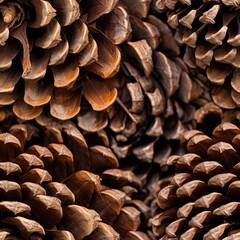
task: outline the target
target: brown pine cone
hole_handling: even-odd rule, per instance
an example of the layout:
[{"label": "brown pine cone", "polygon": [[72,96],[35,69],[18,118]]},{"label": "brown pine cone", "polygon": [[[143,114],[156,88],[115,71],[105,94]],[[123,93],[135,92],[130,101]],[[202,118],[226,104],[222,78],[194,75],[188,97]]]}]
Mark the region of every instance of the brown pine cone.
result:
[{"label": "brown pine cone", "polygon": [[[98,212],[103,222],[113,226],[115,230],[119,233],[123,239],[147,240],[151,235],[149,228],[150,208],[145,204],[141,192],[143,191],[140,179],[129,170],[123,169],[117,169],[119,166],[119,162],[108,146],[110,145],[106,132],[102,130],[95,132],[83,131],[83,135],[71,121],[60,122],[50,117],[48,118],[44,117],[39,117],[35,120],[42,126],[43,130],[40,134],[46,146],[50,143],[63,143],[70,149],[73,154],[75,161],[74,170],[86,170],[92,173],[99,174],[102,180],[102,191],[98,194],[93,195],[93,198],[89,206]],[[118,208],[117,212],[110,207],[113,204],[121,204]],[[124,202],[121,195],[125,193],[125,200]],[[127,213],[124,212],[125,206]],[[122,215],[126,217],[121,218]]]},{"label": "brown pine cone", "polygon": [[[167,140],[179,139],[184,131],[191,128],[195,108],[189,102],[199,107],[211,99],[208,94],[209,87],[207,79],[200,74],[191,73],[180,57],[180,50],[170,30],[167,25],[155,16],[147,12],[145,18],[140,18],[131,11],[130,6],[127,6],[130,13],[130,21],[132,29],[131,40],[126,43],[122,44],[122,63],[119,75],[120,80],[119,85],[119,98],[110,112],[110,129],[114,133],[116,144],[115,151],[119,157],[126,157],[131,151],[138,158],[145,161],[152,161],[154,152],[153,149],[155,139],[164,136]],[[142,139],[145,143],[136,145],[138,139]],[[149,141],[142,138],[143,133]]]},{"label": "brown pine cone", "polygon": [[169,158],[168,164],[174,166],[176,173],[169,181],[164,184],[159,192],[156,200],[158,204],[160,213],[152,219],[153,232],[159,239],[204,239],[202,240],[217,239],[227,240],[234,239],[238,239],[240,235],[239,209],[239,175],[240,153],[239,143],[240,135],[240,129],[232,123],[222,123],[213,130],[211,138],[202,132],[195,130],[190,131],[184,135],[184,140],[188,153],[182,156],[173,156]]},{"label": "brown pine cone", "polygon": [[[150,239],[147,234],[147,224],[149,217],[149,209],[144,203],[133,196],[141,187],[141,181],[131,172],[118,169],[118,161],[109,148],[101,145],[88,146],[88,142],[71,121],[56,125],[48,125],[36,127],[30,123],[12,125],[8,132],[0,133],[0,149],[1,153],[0,160],[0,209],[1,213],[0,222],[0,236],[4,239],[74,239],[78,240],[85,239],[107,239],[111,240],[118,239],[142,239],[146,240]],[[39,145],[42,141],[45,146]],[[89,171],[83,169],[88,167]]]},{"label": "brown pine cone", "polygon": [[169,0],[163,1],[155,1],[155,10],[162,12],[167,10],[167,20],[170,26],[176,29],[175,37],[179,43],[187,45],[185,52],[184,59],[190,68],[200,68],[206,70],[206,74],[208,78],[214,86],[211,94],[214,102],[223,108],[231,109],[239,106],[240,102],[240,91],[238,86],[239,70],[240,66],[239,62],[240,30],[239,12],[240,2],[238,1],[227,0],[205,1],[195,1]]},{"label": "brown pine cone", "polygon": [[[0,4],[0,50],[1,54],[0,65],[0,106],[6,106],[13,105],[13,112],[19,117],[25,120],[30,120],[40,115],[44,109],[50,111],[51,115],[62,120],[70,119],[80,111],[82,97],[88,101],[96,111],[104,110],[116,100],[117,90],[111,77],[115,75],[119,68],[121,55],[115,44],[119,44],[129,36],[129,27],[128,16],[125,10],[117,4],[117,0],[105,1],[99,1],[96,5],[94,0],[66,0],[62,1],[32,0],[25,1],[19,0],[14,1],[2,0]],[[49,103],[50,109],[44,106]],[[116,29],[109,30],[114,25]]]},{"label": "brown pine cone", "polygon": [[[181,152],[179,141],[184,132],[194,127],[194,114],[196,109],[210,101],[208,81],[203,75],[189,71],[188,66],[180,59],[180,50],[173,36],[171,31],[166,24],[148,11],[146,13],[142,10],[141,14],[133,12],[129,3],[128,10],[130,14],[130,21],[132,29],[131,40],[121,45],[122,53],[122,64],[118,75],[120,79],[118,99],[110,109],[109,114],[110,121],[107,130],[110,137],[111,147],[118,158],[122,159],[120,162],[121,167],[132,171],[138,175],[144,184],[149,184],[149,190],[151,190],[152,181],[148,178],[159,178],[169,174],[168,168],[166,161],[171,154],[176,154]],[[159,176],[160,168],[162,172]]]},{"label": "brown pine cone", "polygon": [[[229,122],[233,123],[240,128],[240,110],[230,110],[222,109],[218,106],[212,102],[208,102],[198,109],[196,111],[194,117],[196,123],[195,128],[205,133],[206,135],[211,137],[213,129],[221,123]],[[155,170],[155,175],[152,179],[147,185],[149,195],[146,199],[146,203],[151,206],[151,216],[156,216],[159,211],[159,208],[157,202],[157,196],[160,190],[164,187],[170,183],[172,176],[170,171],[170,175],[166,176],[161,173],[159,178],[155,177],[160,173],[156,174],[157,170]],[[174,154],[171,158],[175,158]],[[182,153],[184,155],[184,148]]]}]

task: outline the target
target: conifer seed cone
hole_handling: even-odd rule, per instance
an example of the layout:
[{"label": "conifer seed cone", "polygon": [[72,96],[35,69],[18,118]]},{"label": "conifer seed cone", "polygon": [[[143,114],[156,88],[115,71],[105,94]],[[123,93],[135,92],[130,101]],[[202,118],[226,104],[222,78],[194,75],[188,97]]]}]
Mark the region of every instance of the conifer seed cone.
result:
[{"label": "conifer seed cone", "polygon": [[239,143],[240,135],[240,130],[236,125],[229,123],[222,123],[213,130],[211,138],[198,130],[192,130],[185,134],[184,139],[184,143],[187,149],[187,153],[182,156],[173,156],[169,158],[168,164],[173,165],[176,173],[162,188],[159,192],[156,200],[161,212],[152,219],[153,231],[155,235],[161,239],[179,239],[183,240],[200,239],[206,240],[213,239],[220,239],[225,240],[238,239],[240,235],[240,224],[239,220],[240,202],[239,193],[240,181],[239,177],[240,153]]},{"label": "conifer seed cone", "polygon": [[170,26],[176,29],[175,37],[180,45],[186,44],[184,59],[190,68],[200,68],[206,70],[206,75],[213,85],[212,93],[211,94],[214,102],[223,108],[230,109],[239,107],[240,101],[240,89],[238,84],[240,71],[240,64],[239,60],[240,52],[240,14],[239,10],[240,5],[240,1],[225,0],[203,1],[165,0],[167,1],[159,0],[155,5],[155,9],[160,12],[167,10],[167,20]]},{"label": "conifer seed cone", "polygon": [[45,128],[28,123],[12,125],[8,132],[0,133],[0,149],[1,153],[0,160],[0,239],[38,240],[45,239],[57,240],[61,239],[68,240],[91,240],[95,239],[106,240],[130,239],[149,240],[146,229],[149,216],[149,209],[141,200],[133,198],[131,194],[141,188],[141,181],[131,172],[118,169],[118,161],[110,149],[102,145],[88,146],[87,140],[71,122],[66,122],[54,128],[53,124],[50,133],[45,124]]},{"label": "conifer seed cone", "polygon": [[[50,112],[52,116],[62,120],[70,119],[80,111],[82,98],[86,99],[96,111],[104,110],[116,100],[117,90],[114,85],[113,77],[119,69],[121,57],[120,52],[116,45],[126,38],[128,31],[124,32],[128,25],[127,13],[121,6],[117,5],[118,1],[114,0],[106,1],[99,1],[96,5],[94,0],[85,0],[81,1],[73,0],[56,0],[52,1],[42,0],[13,1],[9,0],[1,0],[0,5],[0,50],[1,54],[0,65],[0,107],[12,105],[13,111],[20,119],[30,120],[40,115],[44,109]],[[121,36],[117,36],[114,28],[109,34],[108,31],[114,23]]]}]

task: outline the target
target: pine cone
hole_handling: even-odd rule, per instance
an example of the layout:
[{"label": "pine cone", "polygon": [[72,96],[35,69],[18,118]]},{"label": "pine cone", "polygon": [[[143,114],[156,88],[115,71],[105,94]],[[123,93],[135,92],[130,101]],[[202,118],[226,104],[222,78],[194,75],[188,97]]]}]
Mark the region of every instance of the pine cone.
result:
[{"label": "pine cone", "polygon": [[[105,109],[115,101],[117,94],[117,90],[111,77],[115,75],[119,68],[121,57],[120,51],[115,45],[125,40],[129,33],[128,16],[123,8],[117,4],[117,0],[105,1],[98,1],[97,5],[93,0],[78,1],[74,0],[54,1],[37,0],[21,1],[23,0],[9,1],[2,0],[0,4],[1,19],[0,40],[0,50],[3,57],[0,60],[0,84],[1,106],[13,105],[13,112],[19,117],[25,120],[33,119],[41,114],[44,108],[49,111],[45,105],[50,104],[50,112],[52,116],[64,120],[69,119],[76,115],[80,110],[82,95],[92,106],[97,111]],[[109,31],[113,24],[116,28]]]},{"label": "pine cone", "polygon": [[[0,134],[0,149],[1,153],[0,160],[0,209],[1,213],[0,226],[0,235],[14,239],[107,239],[111,240],[116,239],[143,239],[148,240],[147,231],[147,224],[149,217],[149,209],[141,200],[135,199],[133,195],[141,188],[141,182],[133,173],[117,169],[118,165],[117,159],[108,147],[97,145],[89,147],[86,140],[79,130],[69,121],[61,124],[42,127],[30,124],[16,124],[11,127],[8,132]],[[91,171],[83,170],[85,166]],[[47,145],[41,146],[41,141]]]},{"label": "pine cone", "polygon": [[130,21],[132,29],[132,39],[122,45],[122,62],[120,71],[118,75],[120,79],[118,99],[109,112],[110,124],[107,130],[109,134],[111,143],[111,147],[118,158],[122,159],[121,166],[136,173],[140,178],[144,184],[149,184],[148,188],[151,190],[152,181],[148,178],[155,178],[155,174],[159,178],[164,176],[159,176],[160,171],[165,175],[169,174],[168,167],[166,161],[171,154],[176,154],[182,152],[178,141],[184,132],[194,127],[194,115],[195,109],[200,107],[210,100],[208,85],[208,80],[203,75],[190,72],[184,62],[181,60],[179,47],[175,41],[171,31],[166,24],[155,16],[142,13],[146,18],[140,18],[132,13],[129,6],[130,17]]},{"label": "pine cone", "polygon": [[162,239],[202,239],[206,240],[213,239],[220,239],[227,240],[239,238],[239,228],[240,224],[238,216],[239,210],[239,174],[240,152],[239,143],[240,129],[232,123],[222,123],[213,130],[212,135],[212,139],[202,132],[195,130],[190,131],[184,135],[184,143],[187,147],[188,153],[182,156],[171,156],[167,163],[174,166],[176,173],[161,189],[156,200],[160,209],[160,213],[152,219],[153,230],[154,234]]},{"label": "pine cone", "polygon": [[240,93],[238,85],[239,71],[239,57],[240,35],[239,28],[240,24],[239,19],[239,9],[240,5],[239,1],[224,0],[212,1],[186,1],[170,0],[164,1],[160,0],[155,2],[155,10],[162,12],[168,9],[167,18],[168,23],[176,30],[175,36],[179,44],[186,44],[187,46],[185,52],[184,59],[190,68],[200,68],[206,70],[206,74],[208,78],[214,86],[211,94],[214,102],[223,108],[231,109],[239,106],[240,100]]},{"label": "pine cone", "polygon": [[[194,117],[196,123],[195,128],[204,132],[207,136],[211,136],[214,129],[216,127],[221,123],[229,122],[233,123],[240,128],[240,111],[236,110],[226,110],[222,109],[218,106],[212,102],[208,102],[198,109],[196,111]],[[159,192],[162,188],[166,186],[170,183],[172,176],[170,171],[168,176],[161,174],[159,178],[156,177],[157,174],[155,172],[155,176],[147,185],[149,196],[148,194],[147,201],[148,205],[151,205],[151,216],[155,216],[158,214],[159,210],[157,202],[157,196]],[[185,152],[184,149],[183,147],[181,154],[182,156]],[[173,167],[169,168],[173,171]]]},{"label": "pine cone", "polygon": [[[66,145],[72,152],[75,160],[75,170],[86,170],[96,174],[100,174],[104,190],[109,190],[112,194],[116,194],[111,190],[118,189],[126,193],[126,200],[123,204],[127,207],[131,206],[130,210],[138,216],[127,216],[123,218],[124,222],[120,222],[120,227],[115,221],[117,216],[115,212],[112,217],[112,211],[108,209],[111,204],[112,206],[112,195],[106,199],[104,194],[95,195],[93,202],[90,206],[98,212],[105,223],[109,224],[126,239],[149,239],[146,233],[151,236],[149,229],[150,210],[147,206],[142,195],[143,189],[139,178],[134,175],[132,171],[123,168],[118,170],[118,160],[109,148],[110,143],[106,131],[102,130],[95,132],[89,132],[83,129],[82,128],[83,135],[80,136],[79,131],[72,121],[66,121],[62,123],[53,118],[44,116],[45,117],[39,117],[35,120],[42,126],[43,131],[40,135],[43,140],[43,144],[47,146],[51,143],[65,143]],[[137,221],[132,225],[128,226],[128,217],[130,221]],[[93,129],[95,126],[88,121],[89,127]],[[80,129],[84,121],[80,121],[79,124]],[[141,221],[138,220],[139,216],[141,217]],[[106,204],[107,200],[111,203]],[[83,136],[85,140],[83,143]]]}]

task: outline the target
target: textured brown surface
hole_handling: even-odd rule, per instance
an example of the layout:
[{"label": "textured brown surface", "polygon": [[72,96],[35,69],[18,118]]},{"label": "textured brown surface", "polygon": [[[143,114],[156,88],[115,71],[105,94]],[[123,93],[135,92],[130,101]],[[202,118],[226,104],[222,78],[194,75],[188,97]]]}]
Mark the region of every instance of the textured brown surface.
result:
[{"label": "textured brown surface", "polygon": [[71,121],[60,124],[40,126],[36,127],[31,124],[15,124],[6,132],[0,133],[0,210],[1,214],[0,223],[0,236],[4,239],[96,239],[103,239],[116,240],[121,238],[128,239],[127,235],[134,239],[151,239],[147,235],[148,222],[150,211],[143,201],[134,197],[141,187],[141,181],[131,172],[118,169],[118,160],[110,149],[103,144],[101,137],[94,137],[98,145],[84,138],[91,139],[79,131]]},{"label": "textured brown surface", "polygon": [[[74,156],[74,172],[84,170],[101,176],[104,193],[95,196],[91,190],[85,201],[81,200],[81,191],[75,195],[77,203],[89,206],[92,198],[93,206],[105,223],[111,223],[124,239],[155,239],[150,232],[147,237],[150,209],[144,205],[150,204],[156,193],[152,185],[157,184],[158,180],[172,173],[166,163],[169,156],[174,153],[181,153],[179,139],[186,130],[192,129],[195,109],[203,105],[210,100],[208,93],[208,83],[203,75],[189,71],[182,59],[179,47],[166,23],[158,18],[158,14],[154,9],[154,1],[97,1],[95,5],[93,1],[54,1],[50,2],[43,1],[29,1],[27,5],[19,1],[18,6],[25,15],[17,28],[7,25],[10,34],[1,50],[12,56],[1,63],[7,68],[2,68],[0,73],[12,80],[1,86],[3,106],[0,111],[1,128],[3,132],[7,131],[15,121],[8,106],[12,106],[15,115],[24,120],[35,119],[38,129],[30,129],[32,139],[28,145],[34,142],[46,146],[50,144],[64,144]],[[101,210],[105,205],[103,198],[118,206],[117,214],[112,210]],[[51,176],[58,173],[65,166],[62,162],[58,167],[53,166]],[[114,192],[112,187],[126,193],[126,201],[121,206],[122,197],[120,193]],[[24,135],[18,128],[13,127],[14,133],[23,137],[20,144],[25,144]],[[61,182],[72,173],[66,172],[56,177]],[[32,15],[27,14],[36,6],[40,6]],[[74,185],[77,178],[72,177],[68,182]],[[21,39],[23,30],[27,30],[24,36],[24,43]],[[13,65],[19,70],[13,76]],[[4,0],[0,6],[11,4]],[[101,231],[107,231],[108,227],[102,227]],[[51,10],[52,14],[44,14]],[[24,45],[28,41],[30,47]],[[11,47],[16,54],[10,52]],[[73,121],[66,121],[74,117]],[[121,171],[114,171],[119,167]],[[43,9],[43,13],[37,12]]]},{"label": "textured brown surface", "polygon": [[156,200],[161,212],[152,219],[153,233],[161,239],[219,239],[237,239],[239,235],[239,220],[238,216],[239,212],[239,164],[240,160],[239,149],[239,138],[240,130],[237,126],[230,123],[223,123],[215,128],[210,138],[202,132],[194,130],[185,134],[184,139],[184,143],[187,149],[187,153],[182,156],[173,156],[168,160],[168,164],[174,166],[176,173],[160,190]]},{"label": "textured brown surface", "polygon": [[[97,1],[95,5],[93,1],[60,0],[49,1],[41,0],[23,1],[19,0],[13,1],[3,0],[0,4],[1,19],[0,38],[0,50],[3,57],[0,60],[0,84],[1,106],[13,105],[13,111],[19,117],[25,120],[30,120],[40,115],[44,111],[50,111],[51,115],[62,120],[70,119],[80,111],[82,98],[88,101],[94,110],[99,111],[105,109],[115,101],[118,91],[112,83],[116,81],[110,78],[116,74],[120,66],[121,54],[116,45],[126,40],[129,33],[128,13],[121,6],[117,5],[117,1]],[[112,29],[109,33],[109,29],[114,25],[117,30]],[[45,107],[48,103],[50,107]]]},{"label": "textured brown surface", "polygon": [[[0,0],[0,202],[0,239],[91,239],[155,240],[160,239],[239,239],[239,223],[236,217],[240,208],[237,194],[239,179],[238,173],[239,163],[238,135],[240,130],[229,123],[240,125],[239,98],[239,2],[222,0],[203,1],[167,0]],[[180,143],[180,139],[188,151],[186,155]],[[222,127],[213,130],[220,122]]]},{"label": "textured brown surface", "polygon": [[206,75],[213,85],[212,96],[214,102],[223,108],[231,109],[239,107],[240,101],[238,78],[239,78],[239,48],[240,44],[239,19],[239,1],[226,1],[222,0],[216,1],[175,1],[168,0],[164,1],[156,1],[155,5],[155,9],[160,12],[167,11],[167,23],[176,30],[175,37],[180,45],[186,45],[184,60],[190,68],[198,68],[206,70]]}]

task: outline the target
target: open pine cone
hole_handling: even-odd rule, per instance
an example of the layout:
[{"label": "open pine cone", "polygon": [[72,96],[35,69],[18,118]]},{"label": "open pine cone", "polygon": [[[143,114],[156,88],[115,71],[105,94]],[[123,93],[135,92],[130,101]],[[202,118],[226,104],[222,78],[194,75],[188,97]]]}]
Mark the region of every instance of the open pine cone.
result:
[{"label": "open pine cone", "polygon": [[[141,188],[141,181],[131,172],[118,169],[118,161],[110,149],[101,145],[95,145],[86,139],[71,121],[56,125],[54,129],[53,123],[50,132],[50,127],[35,126],[29,123],[12,125],[8,132],[0,133],[0,149],[1,153],[0,162],[0,210],[1,214],[0,223],[0,239],[56,239],[82,240],[104,239],[115,240],[119,239],[132,240],[149,240],[147,233],[147,224],[149,216],[149,208],[140,200],[132,196]],[[102,142],[97,140],[95,136],[95,142]],[[88,146],[88,142],[93,146]]]},{"label": "open pine cone", "polygon": [[[125,40],[129,33],[128,24],[128,16],[123,8],[117,4],[117,0],[98,2],[96,5],[94,0],[84,0],[80,1],[72,0],[59,1],[33,0],[24,1],[20,0],[13,1],[3,0],[0,4],[0,50],[1,54],[0,65],[0,106],[13,105],[13,112],[19,117],[25,120],[33,119],[41,114],[45,105],[49,103],[51,115],[62,120],[69,119],[76,115],[80,110],[82,96],[91,104],[94,110],[99,111],[105,109],[115,101],[117,94],[117,90],[114,85],[114,79],[110,78],[115,75],[119,68],[121,57],[120,51],[115,45]],[[114,24],[116,29],[111,29]]]},{"label": "open pine cone", "polygon": [[163,239],[179,239],[183,240],[200,239],[207,240],[212,239],[219,240],[240,239],[239,202],[239,176],[240,154],[239,142],[240,138],[240,130],[236,125],[229,123],[222,123],[216,127],[212,133],[212,137],[207,136],[202,132],[195,130],[190,131],[184,135],[184,139],[188,152],[182,156],[171,156],[167,163],[174,166],[176,173],[169,181],[163,184],[156,200],[160,209],[160,214],[156,215],[152,221],[154,235]]},{"label": "open pine cone", "polygon": [[166,175],[169,173],[166,161],[171,154],[177,154],[181,152],[179,141],[180,137],[188,130],[194,128],[194,116],[195,110],[210,101],[208,81],[203,75],[190,71],[180,57],[180,49],[175,40],[169,27],[152,12],[148,1],[144,2],[147,7],[134,12],[131,8],[132,1],[127,1],[130,3],[125,5],[129,13],[132,31],[130,40],[121,45],[122,55],[121,67],[118,75],[119,79],[118,98],[109,111],[109,126],[106,128],[112,148],[114,152],[120,160],[122,167],[132,171],[138,175],[144,184],[149,184],[149,190],[152,183],[149,178],[161,177],[160,172]]},{"label": "open pine cone", "polygon": [[192,68],[198,67],[206,70],[206,74],[208,78],[214,85],[212,92],[212,97],[215,103],[224,108],[231,109],[239,106],[240,102],[240,93],[238,81],[240,74],[239,70],[240,66],[239,58],[240,54],[240,28],[239,13],[240,1],[227,0],[205,1],[160,0],[155,2],[155,10],[162,12],[168,9],[167,20],[172,27],[176,29],[175,37],[179,43],[187,45],[184,58],[185,62]]}]

